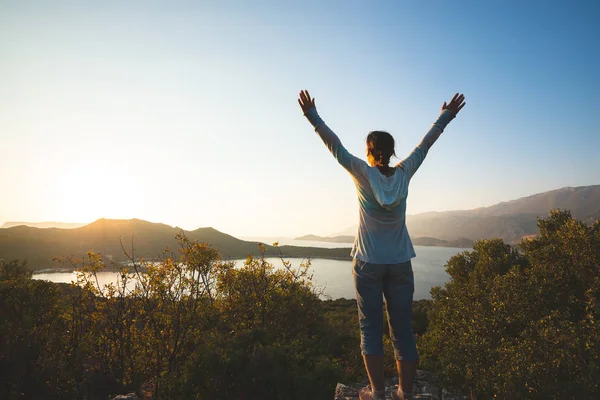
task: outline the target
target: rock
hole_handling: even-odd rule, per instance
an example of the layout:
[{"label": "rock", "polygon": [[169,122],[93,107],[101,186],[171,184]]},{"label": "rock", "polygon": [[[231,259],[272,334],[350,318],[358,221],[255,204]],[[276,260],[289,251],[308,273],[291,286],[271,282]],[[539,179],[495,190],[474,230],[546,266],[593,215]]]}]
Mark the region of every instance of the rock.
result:
[{"label": "rock", "polygon": [[418,398],[426,398],[431,399],[440,400],[440,390],[430,382],[417,380],[414,385],[413,394],[424,396],[429,396],[427,397],[415,397]]},{"label": "rock", "polygon": [[425,381],[432,382],[436,379],[435,378],[434,374],[428,371],[421,370],[417,370],[416,380],[419,381]]},{"label": "rock", "polygon": [[336,387],[335,395],[334,399],[337,400],[357,400],[359,399],[358,394],[358,389],[339,383],[338,383]]},{"label": "rock", "polygon": [[137,395],[134,393],[128,393],[130,394],[123,395],[119,395],[113,398],[113,400],[139,400]]},{"label": "rock", "polygon": [[469,400],[469,398],[468,396],[456,395],[449,392],[445,389],[442,389],[442,400]]},{"label": "rock", "polygon": [[[452,394],[444,389],[439,390],[437,379],[433,373],[426,371],[418,370],[413,389],[413,400],[468,400],[469,397]],[[359,388],[366,385],[359,385],[355,387],[338,383],[336,388],[334,400],[359,400],[358,394]],[[387,381],[385,389],[386,395],[386,399],[391,399],[391,393],[397,389],[398,378],[396,377]]]}]

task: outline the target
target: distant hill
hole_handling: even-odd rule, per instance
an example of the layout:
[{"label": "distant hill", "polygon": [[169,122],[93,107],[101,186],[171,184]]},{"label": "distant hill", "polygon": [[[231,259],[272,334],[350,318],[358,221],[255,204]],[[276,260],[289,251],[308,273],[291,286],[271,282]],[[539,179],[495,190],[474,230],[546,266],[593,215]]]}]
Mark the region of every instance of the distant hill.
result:
[{"label": "distant hill", "polygon": [[514,200],[500,203],[489,207],[478,208],[472,211],[477,215],[486,216],[498,216],[512,214],[518,214],[522,215],[527,214],[548,215],[550,210],[558,208],[563,209],[570,210],[573,216],[580,219],[596,213],[600,213],[600,185],[592,185],[594,186],[571,187],[567,187],[547,192],[545,192]]},{"label": "distant hill", "polygon": [[331,235],[332,237],[339,236],[352,236],[354,237],[356,235],[358,227],[357,225],[353,225],[341,231],[335,233]]},{"label": "distant hill", "polygon": [[53,222],[16,222],[10,221],[12,222],[5,222],[0,228],[0,229],[5,228],[9,228],[17,226],[25,226],[41,228],[55,228],[68,229],[72,229],[87,225],[87,223],[75,223]]},{"label": "distant hill", "polygon": [[596,221],[600,220],[600,209],[599,211],[595,213],[588,216],[588,217],[581,219],[585,222],[589,224],[591,224],[595,222]]},{"label": "distant hill", "polygon": [[429,237],[418,237],[414,238],[411,238],[413,245],[424,246],[454,247],[455,248],[472,248],[473,244],[472,240],[465,238],[461,238],[450,240],[446,240]]},{"label": "distant hill", "polygon": [[[412,239],[413,245],[428,246],[453,247],[462,248],[471,248],[473,244],[472,240],[465,238],[461,238],[450,240],[446,240],[429,237],[417,237]],[[353,243],[355,238],[354,236],[339,236],[325,237],[314,235],[307,235],[295,238],[295,240],[320,241],[338,243]]]},{"label": "distant hill", "polygon": [[[509,243],[516,243],[524,236],[538,234],[537,218],[548,216],[550,210],[559,208],[569,210],[575,218],[590,223],[600,219],[600,185],[593,186],[567,187],[489,206],[470,210],[462,210],[442,212],[429,212],[407,216],[407,227],[412,238],[425,237],[453,240],[464,238],[475,240],[486,238],[499,237]],[[356,225],[338,233],[356,232]]]},{"label": "distant hill", "polygon": [[294,240],[320,241],[324,242],[341,243],[348,243],[352,244],[354,241],[354,236],[338,236],[326,237],[309,234],[307,235],[295,238]]},{"label": "distant hill", "polygon": [[[23,226],[18,226],[0,230],[0,258],[8,260],[17,259],[27,259],[29,265],[35,269],[42,269],[56,267],[65,267],[52,262],[53,257],[66,256],[83,257],[87,251],[99,252],[107,258],[117,262],[126,260],[121,247],[120,238],[122,238],[123,245],[129,252],[133,241],[136,258],[144,256],[149,259],[159,256],[167,246],[174,251],[178,248],[175,237],[181,229],[162,224],[135,219],[127,220],[115,220],[101,219],[88,225],[73,229],[49,228],[45,229]],[[183,231],[188,238],[208,243],[221,252],[224,259],[237,259],[259,254],[256,242],[244,241],[211,228],[200,228],[192,231]],[[293,246],[280,246],[279,249],[284,257],[350,259],[348,248],[334,249]],[[278,256],[278,251],[272,246],[266,245],[266,256]]]}]

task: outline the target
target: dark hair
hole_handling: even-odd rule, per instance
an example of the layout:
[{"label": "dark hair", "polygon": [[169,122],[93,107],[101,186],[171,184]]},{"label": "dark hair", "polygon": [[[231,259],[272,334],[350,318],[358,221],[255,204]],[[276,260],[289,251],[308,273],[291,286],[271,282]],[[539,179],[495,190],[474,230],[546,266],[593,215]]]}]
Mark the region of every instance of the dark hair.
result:
[{"label": "dark hair", "polygon": [[368,134],[366,141],[367,149],[367,154],[369,158],[372,158],[374,166],[389,166],[390,159],[393,154],[395,157],[395,149],[394,151],[395,143],[394,138],[388,132],[382,131],[373,131]]}]

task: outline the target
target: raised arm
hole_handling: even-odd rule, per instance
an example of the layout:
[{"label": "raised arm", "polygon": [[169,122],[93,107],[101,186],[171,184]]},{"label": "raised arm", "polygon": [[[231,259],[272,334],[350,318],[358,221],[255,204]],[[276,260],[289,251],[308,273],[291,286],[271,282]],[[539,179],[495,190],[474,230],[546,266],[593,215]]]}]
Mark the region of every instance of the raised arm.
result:
[{"label": "raised arm", "polygon": [[449,104],[443,103],[440,115],[436,121],[420,142],[406,159],[402,160],[397,166],[405,170],[408,175],[409,181],[422,163],[429,150],[441,134],[450,121],[455,118],[457,114],[466,104],[464,95],[456,93]]},{"label": "raised arm", "polygon": [[339,163],[349,172],[354,176],[360,175],[367,165],[366,162],[352,155],[342,144],[338,136],[326,125],[317,112],[314,99],[310,97],[308,91],[304,90],[300,92],[298,102],[305,116],[312,125],[323,141],[326,146]]}]

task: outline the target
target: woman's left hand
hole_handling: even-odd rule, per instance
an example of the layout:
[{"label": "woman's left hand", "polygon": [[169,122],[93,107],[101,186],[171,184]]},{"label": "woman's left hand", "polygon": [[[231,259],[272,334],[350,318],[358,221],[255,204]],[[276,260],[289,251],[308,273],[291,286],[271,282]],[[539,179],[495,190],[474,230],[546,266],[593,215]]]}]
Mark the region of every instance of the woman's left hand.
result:
[{"label": "woman's left hand", "polygon": [[453,112],[456,116],[460,110],[466,105],[465,98],[463,94],[456,93],[452,99],[451,100],[449,104],[446,104],[446,102],[444,102],[442,107],[442,111],[447,110]]},{"label": "woman's left hand", "polygon": [[315,99],[310,96],[307,90],[302,90],[299,95],[299,97],[298,102],[303,112],[304,113],[305,113],[312,108],[316,108],[315,103]]}]

